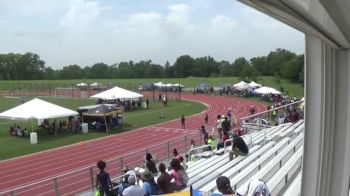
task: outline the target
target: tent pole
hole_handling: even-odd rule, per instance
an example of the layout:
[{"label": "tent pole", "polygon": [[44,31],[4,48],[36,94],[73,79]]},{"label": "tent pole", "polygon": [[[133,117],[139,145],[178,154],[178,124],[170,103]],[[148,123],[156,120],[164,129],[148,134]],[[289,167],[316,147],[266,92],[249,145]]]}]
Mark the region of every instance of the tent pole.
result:
[{"label": "tent pole", "polygon": [[108,133],[108,128],[107,123],[105,115],[104,118],[106,129],[107,135]]},{"label": "tent pole", "polygon": [[56,120],[54,120],[54,125],[55,135],[57,138],[57,131]]},{"label": "tent pole", "polygon": [[33,119],[31,119],[31,132],[33,132]]}]

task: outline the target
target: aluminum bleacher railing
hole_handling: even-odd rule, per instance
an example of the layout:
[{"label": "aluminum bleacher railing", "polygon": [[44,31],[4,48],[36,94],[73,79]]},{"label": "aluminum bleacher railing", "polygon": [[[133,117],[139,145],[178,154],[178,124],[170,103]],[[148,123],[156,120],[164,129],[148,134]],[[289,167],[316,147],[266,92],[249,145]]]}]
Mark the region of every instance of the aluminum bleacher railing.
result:
[{"label": "aluminum bleacher railing", "polygon": [[[98,170],[94,163],[75,170],[52,177],[50,177],[43,179],[11,189],[3,190],[0,192],[0,196],[28,195],[76,195],[76,194],[94,189],[95,181],[95,176]],[[186,153],[189,149],[191,140],[194,140],[198,144],[202,143],[202,139],[199,131],[189,131],[185,136],[174,139],[170,139],[159,144],[147,146],[143,149],[139,149],[128,153],[105,160],[107,164],[107,170],[110,174],[112,178],[114,178],[121,175],[123,166],[135,167],[143,165],[145,163],[144,156],[147,152],[151,153],[156,160],[170,160],[172,156],[172,151],[175,147],[179,153]]]}]

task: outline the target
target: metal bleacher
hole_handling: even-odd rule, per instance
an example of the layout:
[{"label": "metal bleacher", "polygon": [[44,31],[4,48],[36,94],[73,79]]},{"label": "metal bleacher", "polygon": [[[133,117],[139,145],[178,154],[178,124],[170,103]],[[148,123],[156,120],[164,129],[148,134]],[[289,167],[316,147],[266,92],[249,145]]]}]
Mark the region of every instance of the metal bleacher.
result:
[{"label": "metal bleacher", "polygon": [[192,163],[187,171],[190,178],[188,184],[188,191],[190,186],[194,189],[204,192],[218,192],[215,181],[218,176],[223,175],[230,178],[231,185],[239,194],[244,194],[251,178],[257,178],[265,181],[272,195],[296,195],[300,194],[302,157],[303,153],[304,124],[302,120],[294,124],[288,123],[252,133],[242,137],[250,148],[247,156],[240,156],[235,158],[229,162],[227,150],[221,155],[215,155],[209,158],[203,158],[198,160],[198,164]]}]

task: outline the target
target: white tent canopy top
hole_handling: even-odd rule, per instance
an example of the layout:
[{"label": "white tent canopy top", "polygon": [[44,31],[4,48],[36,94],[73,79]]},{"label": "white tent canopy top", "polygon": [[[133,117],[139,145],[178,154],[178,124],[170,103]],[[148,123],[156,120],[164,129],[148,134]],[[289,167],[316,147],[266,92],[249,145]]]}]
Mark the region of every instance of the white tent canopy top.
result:
[{"label": "white tent canopy top", "polygon": [[165,84],[161,82],[156,82],[158,83],[154,83],[154,86],[161,87],[163,87]]},{"label": "white tent canopy top", "polygon": [[30,101],[8,110],[1,113],[0,114],[0,118],[5,119],[26,121],[32,119],[37,119],[39,120],[57,118],[71,116],[75,116],[79,114],[75,111],[56,105],[42,100],[37,98],[35,98]]},{"label": "white tent canopy top", "polygon": [[242,81],[240,81],[240,82],[233,85],[233,87],[237,89],[242,90],[249,88],[249,86],[246,82]]},{"label": "white tent canopy top", "polygon": [[85,87],[89,85],[85,83],[84,83],[80,83],[76,85],[79,87]]},{"label": "white tent canopy top", "polygon": [[102,84],[97,82],[92,83],[90,85],[91,87],[95,87],[102,86]]},{"label": "white tent canopy top", "polygon": [[255,90],[256,93],[261,94],[281,94],[281,92],[280,92],[275,89],[270,87],[265,86],[260,88],[259,88]]},{"label": "white tent canopy top", "polygon": [[158,83],[154,83],[154,86],[159,87],[169,87],[167,88],[174,87],[179,87],[183,88],[184,86],[178,83],[174,84],[169,83],[165,84],[161,82],[156,82]]},{"label": "white tent canopy top", "polygon": [[253,88],[262,87],[262,85],[257,83],[253,81],[251,81],[248,85]]},{"label": "white tent canopy top", "polygon": [[110,89],[94,95],[89,98],[96,99],[110,100],[121,99],[133,99],[142,98],[143,96],[142,94],[136,93],[132,91],[127,90],[119,87],[115,87],[111,89]]}]

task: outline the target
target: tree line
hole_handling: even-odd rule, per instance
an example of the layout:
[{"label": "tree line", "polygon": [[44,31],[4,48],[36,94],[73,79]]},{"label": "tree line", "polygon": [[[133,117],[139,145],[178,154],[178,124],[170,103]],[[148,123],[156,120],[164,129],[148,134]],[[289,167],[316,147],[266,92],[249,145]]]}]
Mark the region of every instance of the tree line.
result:
[{"label": "tree line", "polygon": [[240,57],[231,62],[223,60],[219,62],[210,56],[194,58],[189,55],[183,55],[178,57],[172,66],[168,61],[163,65],[156,64],[149,60],[142,60],[138,62],[131,61],[125,62],[121,62],[110,65],[103,63],[96,63],[91,66],[82,67],[76,64],[65,66],[60,69],[55,70],[45,64],[38,54],[31,53],[19,54],[10,53],[6,54],[0,54],[0,80],[30,80],[53,79],[97,79],[120,78],[173,78],[196,77],[226,77],[230,76],[239,77],[243,80],[255,80],[260,76],[274,76],[277,78],[282,78],[287,79],[293,82],[304,82],[304,55],[298,55],[285,49],[277,49],[272,51],[266,56],[255,57],[248,60],[244,57]]}]

